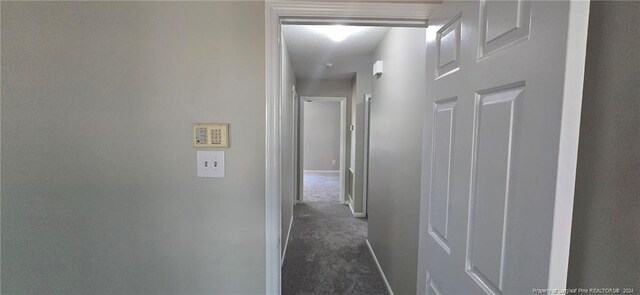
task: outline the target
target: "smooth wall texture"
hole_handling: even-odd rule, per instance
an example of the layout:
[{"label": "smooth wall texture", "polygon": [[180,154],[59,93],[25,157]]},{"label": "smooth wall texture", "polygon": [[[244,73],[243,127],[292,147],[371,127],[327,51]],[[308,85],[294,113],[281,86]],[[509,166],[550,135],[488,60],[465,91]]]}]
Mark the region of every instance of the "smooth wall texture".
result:
[{"label": "smooth wall texture", "polygon": [[[6,2],[2,4],[2,217],[2,294],[262,294],[265,289],[265,149],[265,119],[264,2]],[[196,178],[196,150],[192,146],[192,124],[196,122],[230,122],[230,148],[225,150],[226,178]]]},{"label": "smooth wall texture", "polygon": [[[318,97],[347,97],[347,122],[350,122],[350,114],[351,84],[350,80],[313,80],[297,79],[297,88],[298,94],[301,98],[305,96]],[[345,172],[348,168],[349,158],[349,152],[346,155],[345,163],[341,163],[345,166]],[[349,150],[351,144],[349,135],[347,136],[346,145],[347,150]],[[304,113],[304,103],[301,106],[301,113]],[[303,151],[302,157],[304,157],[304,153]],[[334,169],[339,171],[339,168]],[[303,142],[303,149],[305,148]],[[304,124],[303,120],[302,124]]]},{"label": "smooth wall texture", "polygon": [[[344,97],[351,98],[351,84],[350,80],[311,80],[299,79],[297,82],[297,89],[300,96],[308,96],[331,97]],[[347,112],[348,114],[351,112]]]},{"label": "smooth wall texture", "polygon": [[296,189],[298,189],[295,183],[297,171],[295,165],[295,156],[294,133],[295,127],[294,117],[295,98],[293,88],[295,85],[296,79],[287,48],[283,38],[281,58],[282,62],[281,111],[281,130],[282,164],[281,189],[282,193],[281,198],[281,250],[284,253],[293,214],[293,206]]},{"label": "smooth wall texture", "polygon": [[371,103],[368,217],[368,239],[395,294],[416,294],[416,288],[421,166],[423,113],[425,109],[425,94],[424,82],[426,78],[425,60],[426,46],[424,28],[392,28],[375,52],[375,60],[384,60],[384,74],[378,79],[373,79],[373,98]]},{"label": "smooth wall texture", "polygon": [[[303,126],[304,130],[303,134],[304,138],[304,170],[339,170],[340,164],[340,102],[313,101],[311,102],[304,101],[304,121]],[[335,161],[335,166],[332,162]]]},{"label": "smooth wall texture", "polygon": [[571,242],[568,281],[568,288],[600,288],[607,286],[618,288],[634,288],[637,293],[640,287],[640,232],[638,228],[640,220],[640,134],[637,129],[640,124],[640,83],[640,57],[637,52],[640,45],[637,30],[640,25],[640,2],[628,1],[591,1],[583,100]]}]

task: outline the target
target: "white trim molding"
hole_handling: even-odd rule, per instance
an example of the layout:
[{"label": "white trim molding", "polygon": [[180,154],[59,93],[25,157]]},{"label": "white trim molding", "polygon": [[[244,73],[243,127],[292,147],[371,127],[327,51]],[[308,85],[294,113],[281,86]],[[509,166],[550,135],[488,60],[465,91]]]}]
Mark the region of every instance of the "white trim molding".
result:
[{"label": "white trim molding", "polygon": [[365,98],[364,131],[364,146],[363,169],[363,192],[362,190],[363,198],[362,197],[363,203],[362,212],[365,218],[367,213],[368,190],[369,176],[369,157],[370,135],[370,110],[372,94],[365,94]]},{"label": "white trim molding", "polygon": [[306,172],[313,173],[340,173],[340,170],[304,170],[305,174]]},{"label": "white trim molding", "polygon": [[266,80],[265,87],[266,94],[265,173],[265,250],[266,259],[265,264],[265,294],[271,294],[276,295],[281,293],[281,246],[280,242],[281,214],[280,202],[281,192],[281,139],[279,119],[280,115],[281,59],[280,36],[282,23],[296,24],[323,23],[361,25],[393,26],[408,27],[426,27],[428,18],[432,11],[439,7],[440,3],[396,3],[346,2],[274,1],[267,0],[265,4],[265,52],[266,56],[265,67]]},{"label": "white trim molding", "polygon": [[352,204],[352,202],[347,202],[348,205],[350,209],[353,216],[354,217],[358,218],[362,218],[366,217],[366,214],[362,213],[358,213],[354,211]]},{"label": "white trim molding", "polygon": [[345,1],[341,2],[333,1],[271,1],[267,0],[267,9],[272,9],[279,17],[284,18],[282,22],[288,24],[325,24],[362,25],[416,27],[425,27],[429,16],[441,3],[441,1],[434,1],[430,3],[396,3],[350,2]]},{"label": "white trim molding", "polygon": [[548,284],[547,288],[552,289],[566,288],[569,263],[569,256],[571,240],[571,230],[573,211],[580,125],[583,87],[584,80],[586,48],[589,18],[590,2],[586,1],[571,1],[568,30],[565,80],[562,111],[562,117],[559,146],[555,201],[553,219],[553,228],[551,240],[551,252],[549,265]]},{"label": "white trim molding", "polygon": [[368,239],[365,240],[365,241],[368,248],[371,254],[379,272],[383,280],[388,292],[390,295],[394,295],[394,293],[382,269],[377,258],[373,249]]},{"label": "white trim molding", "polygon": [[265,45],[266,57],[265,64],[266,84],[266,110],[265,123],[266,127],[265,138],[265,195],[265,255],[266,271],[265,294],[281,294],[281,269],[280,265],[281,255],[280,235],[281,221],[281,172],[280,127],[279,123],[280,111],[280,48],[279,43],[280,29],[278,13],[267,4],[265,11]]},{"label": "white trim molding", "polygon": [[334,102],[341,102],[346,100],[348,98],[344,97],[330,97],[312,96],[302,96],[301,99],[308,102],[315,101]]},{"label": "white trim molding", "polygon": [[293,220],[293,215],[290,220],[289,226],[286,238],[283,253],[282,251],[281,266],[282,266],[284,262],[285,257],[287,248],[288,248],[288,244],[290,236]]}]

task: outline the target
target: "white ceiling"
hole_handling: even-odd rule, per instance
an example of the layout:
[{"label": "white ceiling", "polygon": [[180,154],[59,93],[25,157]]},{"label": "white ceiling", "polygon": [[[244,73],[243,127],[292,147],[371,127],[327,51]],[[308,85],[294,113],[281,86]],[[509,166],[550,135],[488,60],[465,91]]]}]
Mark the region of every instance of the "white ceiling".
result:
[{"label": "white ceiling", "polygon": [[[323,79],[332,80],[352,78],[358,67],[364,62],[371,62],[370,58],[378,45],[386,35],[390,28],[386,27],[365,27],[360,31],[354,33],[341,42],[335,42],[324,34],[313,29],[308,25],[282,25],[282,31],[296,76],[300,79]],[[325,63],[333,63],[331,68],[326,67]]]}]

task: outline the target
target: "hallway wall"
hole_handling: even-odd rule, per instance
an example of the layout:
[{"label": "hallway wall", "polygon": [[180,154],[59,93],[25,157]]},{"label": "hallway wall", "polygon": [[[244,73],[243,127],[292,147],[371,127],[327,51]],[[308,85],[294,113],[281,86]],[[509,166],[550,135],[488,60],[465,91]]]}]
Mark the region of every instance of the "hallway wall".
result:
[{"label": "hallway wall", "polygon": [[281,47],[282,67],[281,106],[281,138],[282,154],[281,163],[282,167],[281,188],[281,253],[284,253],[287,241],[287,237],[293,214],[293,209],[294,199],[298,187],[295,183],[296,179],[295,159],[294,130],[294,108],[296,105],[292,89],[296,83],[296,78],[284,38],[283,38]]},{"label": "hallway wall", "polygon": [[[262,294],[265,289],[265,12],[263,2],[8,2],[2,1],[2,176],[2,258],[2,294]],[[226,178],[196,178],[196,150],[192,145],[192,124],[196,122],[230,122],[230,148],[226,150]]]},{"label": "hallway wall", "polygon": [[640,101],[639,97],[640,57],[637,52],[640,45],[637,29],[640,25],[640,2],[628,1],[591,1],[583,99],[571,242],[568,281],[568,288],[585,288],[611,286],[617,288],[640,288],[640,232],[637,227],[640,222],[640,140]]},{"label": "hallway wall", "polygon": [[[304,170],[339,170],[340,166],[340,102],[334,102],[315,101],[311,102],[304,101],[303,121],[304,153]],[[337,162],[333,166],[333,161]]]},{"label": "hallway wall", "polygon": [[426,78],[425,60],[426,56],[425,28],[392,28],[375,52],[375,60],[384,60],[384,72],[379,79],[373,79],[373,98],[371,104],[370,160],[368,209],[369,215],[369,230],[368,239],[395,294],[415,294],[416,288],[421,167],[423,114],[426,108],[424,82]]},{"label": "hallway wall", "polygon": [[336,97],[350,97],[351,89],[350,80],[318,80],[298,79],[297,84],[298,82],[297,88],[300,96],[313,96]]}]

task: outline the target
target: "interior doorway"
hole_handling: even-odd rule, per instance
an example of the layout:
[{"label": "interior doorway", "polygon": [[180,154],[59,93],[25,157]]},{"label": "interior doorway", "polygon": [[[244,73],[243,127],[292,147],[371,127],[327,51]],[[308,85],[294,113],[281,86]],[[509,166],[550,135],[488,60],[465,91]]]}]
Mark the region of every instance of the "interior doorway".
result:
[{"label": "interior doorway", "polygon": [[305,203],[305,175],[309,176],[337,174],[338,192],[337,196],[340,203],[345,204],[345,195],[347,190],[346,173],[348,168],[347,157],[347,140],[346,136],[347,116],[347,97],[340,97],[302,96],[297,110],[299,118],[297,122],[299,132],[296,144],[299,157],[297,170],[298,174],[299,187],[296,204]]},{"label": "interior doorway", "polygon": [[[283,84],[281,73],[282,62],[281,58],[283,45],[281,32],[282,24],[368,25],[383,26],[420,27],[425,29],[427,17],[437,5],[421,4],[347,3],[320,3],[312,5],[297,3],[268,3],[266,20],[267,26],[267,105],[268,112],[267,119],[267,159],[266,206],[267,222],[266,227],[267,243],[267,282],[266,289],[269,294],[281,294],[281,271],[280,266],[282,239],[285,239],[285,234],[282,230],[281,216],[282,210],[280,199],[283,195],[281,183],[282,173],[286,168],[280,164],[283,156],[281,148],[281,123],[279,113],[281,109],[280,90]],[[384,283],[388,289],[388,283],[385,278]],[[363,279],[357,283],[367,283]],[[379,271],[380,267],[376,260],[376,265]]]},{"label": "interior doorway", "polygon": [[[375,252],[380,251],[389,240],[384,237],[386,229],[381,225],[385,218],[394,214],[391,207],[399,201],[387,193],[375,202],[377,225],[370,228],[367,213],[368,159],[371,99],[374,84],[378,85],[383,96],[376,115],[390,116],[390,109],[383,104],[423,99],[421,92],[412,90],[408,97],[391,99],[395,90],[382,91],[382,79],[386,90],[391,84],[401,88],[407,76],[416,77],[415,69],[398,73],[391,72],[386,79],[382,78],[382,59],[405,70],[405,64],[420,64],[426,28],[410,28],[390,26],[310,25],[286,25],[282,26],[282,65],[283,89],[294,88],[300,97],[294,109],[299,115],[289,116],[289,93],[283,93],[282,121],[284,133],[291,129],[286,124],[291,116],[299,127],[296,149],[298,156],[297,178],[299,191],[292,210],[286,200],[288,193],[283,191],[283,222],[289,221],[287,214],[292,214],[291,223],[284,243],[286,250],[282,263],[282,294],[317,293],[387,293],[390,289]],[[404,122],[416,122],[422,109],[419,104],[404,104],[394,107]],[[388,126],[396,126],[393,118],[377,119],[378,134],[388,134]],[[405,170],[412,174],[414,193],[391,191],[400,195],[412,195],[417,203],[419,185],[415,184],[420,170]],[[416,145],[421,134],[418,127],[404,129],[411,145]],[[386,158],[391,158],[401,150],[386,143]],[[398,174],[375,182],[390,182],[402,185],[405,180],[394,180]],[[393,227],[408,228],[410,223],[400,221]],[[403,157],[418,158],[417,149],[413,149],[413,155],[405,153]],[[368,241],[370,231],[376,240]],[[407,252],[411,249],[400,249],[393,251]],[[409,113],[398,108],[413,109]],[[389,253],[381,253],[386,260]],[[413,269],[409,263],[405,268]]]},{"label": "interior doorway", "polygon": [[[386,77],[401,77],[423,86],[412,93],[428,89],[428,93],[415,101],[426,101],[427,107],[421,109],[425,119],[398,123],[398,116],[386,118],[387,135],[378,137],[371,144],[384,146],[373,154],[383,156],[376,162],[388,172],[377,175],[381,180],[394,167],[406,178],[418,175],[423,186],[409,195],[420,196],[420,203],[397,211],[413,214],[412,226],[419,222],[418,259],[400,260],[416,251],[389,251],[390,247],[379,247],[387,257],[382,265],[396,273],[390,276],[399,293],[475,293],[518,293],[538,287],[552,289],[566,287],[571,217],[574,187],[589,2],[575,1],[542,2],[518,1],[445,2],[439,5],[414,7],[399,5],[338,4],[324,7],[267,5],[267,52],[279,47],[270,38],[278,37],[283,23],[348,24],[394,23],[400,26],[416,19],[430,20],[426,38],[418,37],[427,53],[426,62],[407,63],[408,59],[399,59],[408,67],[419,66],[429,73],[420,79],[395,73]],[[281,174],[277,142],[270,142],[270,135],[279,136],[278,119],[272,117],[280,102],[271,90],[277,89],[278,68],[270,62],[281,61],[278,50],[267,54],[268,105],[267,136],[267,215],[275,214],[267,217],[267,289],[279,293],[278,270],[272,269],[274,229],[278,229],[279,208],[272,202],[280,196],[279,178]],[[422,154],[417,156],[415,145],[408,145],[400,135],[422,120],[424,128]],[[378,189],[388,195],[403,196],[399,180],[378,182]],[[386,104],[386,109],[396,111],[400,99],[411,96],[411,91],[389,86],[397,100]],[[389,157],[389,150],[408,147],[399,158],[405,166],[397,166],[398,158]],[[379,244],[390,239],[399,241],[396,230],[377,237]],[[535,253],[540,257],[534,264],[521,259]],[[416,278],[416,260],[418,282],[399,283],[403,278]],[[396,271],[411,263],[409,272]],[[386,208],[391,209],[407,202],[397,202]],[[400,117],[414,110],[403,108]],[[395,79],[395,85],[403,84],[403,79]],[[403,161],[408,153],[413,162]],[[381,211],[381,215],[402,216]],[[374,93],[378,106],[379,93]],[[425,14],[416,17],[416,10]],[[403,55],[386,55],[390,58]],[[423,159],[415,166],[417,158]]]}]

